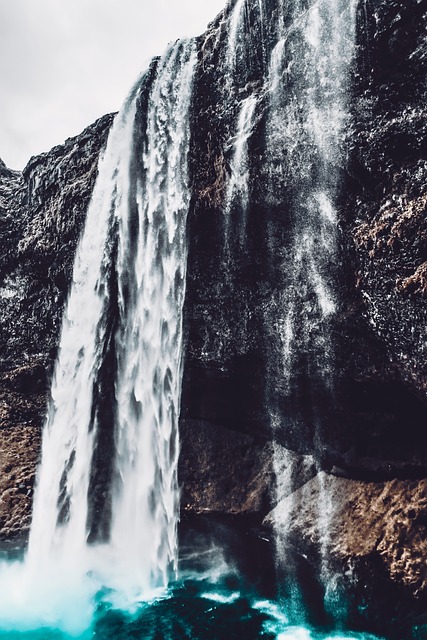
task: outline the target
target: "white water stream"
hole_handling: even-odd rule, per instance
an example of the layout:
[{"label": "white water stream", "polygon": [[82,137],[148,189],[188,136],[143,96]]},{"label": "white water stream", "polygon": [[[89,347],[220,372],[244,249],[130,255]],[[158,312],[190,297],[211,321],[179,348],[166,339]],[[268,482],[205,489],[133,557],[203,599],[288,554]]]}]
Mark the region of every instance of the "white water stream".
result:
[{"label": "white water stream", "polygon": [[232,148],[233,150],[230,169],[231,174],[227,186],[224,209],[225,223],[224,227],[225,231],[225,243],[228,244],[229,240],[229,228],[232,209],[237,208],[239,212],[239,221],[238,228],[240,244],[244,246],[246,238],[247,217],[247,213],[249,202],[249,176],[250,160],[248,150],[248,141],[253,131],[257,100],[256,95],[251,95],[242,102],[238,119],[236,134],[232,142]]},{"label": "white water stream", "polygon": [[[295,383],[296,363],[302,351],[309,354],[308,371],[325,389],[332,402],[334,382],[334,348],[329,321],[337,311],[339,302],[334,274],[337,258],[337,219],[335,203],[340,181],[341,148],[348,117],[347,103],[349,70],[355,47],[355,24],[357,0],[312,0],[308,2],[294,0],[287,4],[288,14],[283,13],[280,22],[279,39],[271,55],[270,68],[270,105],[267,129],[269,141],[268,146],[276,173],[271,178],[292,194],[291,217],[291,242],[283,267],[289,280],[280,302],[282,314],[278,321],[282,343],[284,388],[290,394]],[[317,476],[320,495],[317,522],[321,562],[320,573],[327,590],[334,582],[329,567],[329,532],[333,512],[327,486],[320,472]],[[287,548],[289,532],[297,506],[290,495],[284,502],[286,508],[280,510],[276,533],[279,565],[286,566],[289,558]],[[279,488],[283,486],[283,469],[293,465],[292,457],[279,447],[274,462]],[[314,447],[318,437],[314,407]],[[299,491],[299,498],[304,497],[304,488]],[[288,428],[285,422],[280,428]]]},{"label": "white water stream", "polygon": [[[343,137],[349,118],[347,106],[349,71],[355,48],[355,29],[357,0],[278,0],[269,7],[274,16],[274,25],[260,0],[258,8],[260,21],[259,30],[251,36],[254,40],[269,31],[268,69],[262,89],[257,89],[242,101],[233,138],[230,171],[224,206],[226,248],[231,245],[231,234],[237,235],[243,249],[248,231],[247,214],[250,207],[250,162],[248,151],[257,102],[264,102],[267,113],[265,135],[265,165],[268,169],[268,197],[275,206],[282,206],[288,244],[283,254],[283,272],[286,284],[274,300],[276,326],[280,336],[282,367],[280,385],[284,395],[290,399],[300,381],[301,356],[306,358],[306,375],[309,382],[321,386],[325,395],[333,403],[335,360],[331,321],[339,308],[339,295],[334,274],[338,258],[337,245],[338,237],[336,199],[339,187]],[[297,477],[295,456],[276,444],[274,458],[278,500],[284,498],[276,531],[278,566],[286,567],[290,560],[288,545],[293,516],[292,479]],[[230,79],[247,57],[247,7],[245,1],[237,0],[230,17],[227,57]],[[329,531],[333,511],[327,485],[321,472],[318,477],[317,520],[322,577],[327,589],[334,581],[328,569]],[[272,414],[273,427],[282,430],[300,430],[300,425],[281,408],[277,416]],[[312,406],[313,448],[319,445],[319,417]],[[307,457],[304,462],[310,469],[314,459]],[[305,494],[302,488],[299,498]],[[298,593],[295,602],[298,607]]]},{"label": "white water stream", "polygon": [[[146,118],[139,118],[140,83],[135,86],[113,125],[102,160],[74,266],[73,283],[64,316],[47,420],[44,428],[41,463],[38,474],[28,552],[23,564],[3,567],[1,591],[0,624],[28,628],[58,624],[71,633],[86,628],[91,614],[90,595],[101,588],[107,590],[108,598],[126,606],[150,596],[154,589],[164,587],[177,570],[177,525],[179,514],[179,493],[177,484],[178,430],[182,368],[182,309],[185,291],[186,259],[186,219],[189,202],[187,163],[189,140],[189,108],[196,55],[193,41],[175,43],[159,61],[151,87]],[[115,376],[114,440],[111,488],[111,521],[108,539],[89,543],[89,522],[92,458],[101,429],[93,401],[100,384],[100,370],[108,339],[114,343],[115,366],[102,375]],[[117,328],[112,336],[107,334],[110,303],[118,291]]]}]

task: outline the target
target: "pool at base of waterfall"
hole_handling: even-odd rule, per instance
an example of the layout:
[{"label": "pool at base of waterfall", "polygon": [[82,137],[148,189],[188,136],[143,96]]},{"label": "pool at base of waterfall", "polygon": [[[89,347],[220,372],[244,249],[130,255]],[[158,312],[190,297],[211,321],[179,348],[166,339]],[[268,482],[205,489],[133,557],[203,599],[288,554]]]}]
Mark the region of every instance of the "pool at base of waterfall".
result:
[{"label": "pool at base of waterfall", "polygon": [[[287,596],[278,596],[276,569],[270,543],[252,532],[223,522],[203,518],[181,528],[180,562],[179,577],[166,589],[154,591],[146,601],[136,601],[126,607],[120,607],[118,597],[107,589],[100,587],[90,603],[78,599],[72,603],[58,601],[65,613],[64,624],[49,624],[48,620],[33,627],[27,617],[29,611],[34,611],[33,603],[22,601],[20,610],[16,608],[16,620],[2,621],[0,605],[0,640],[275,640],[388,640],[389,636],[348,629],[341,617],[343,608],[338,606],[336,617],[331,610],[326,618],[319,610],[312,595],[307,598],[301,596],[301,586],[287,589]],[[419,628],[411,631],[408,638],[422,640],[427,637],[427,630]],[[81,610],[87,603],[90,609],[90,616]],[[87,621],[84,629],[79,619],[80,615]],[[52,622],[57,613],[51,609]],[[6,595],[0,592],[0,601]]]},{"label": "pool at base of waterfall", "polygon": [[109,640],[144,640],[229,640],[256,640],[261,639],[274,640],[374,640],[378,637],[364,633],[336,632],[324,632],[288,622],[285,615],[276,603],[266,600],[251,600],[240,592],[230,592],[226,590],[217,590],[203,583],[186,582],[173,588],[164,597],[142,605],[132,614],[99,606],[95,613],[93,623],[89,629],[78,636],[66,634],[58,630],[44,627],[40,629],[22,632],[5,630],[0,632],[0,638],[10,640],[64,640],[71,638],[82,640],[96,639]]},{"label": "pool at base of waterfall", "polygon": [[377,636],[361,633],[324,631],[290,622],[281,606],[273,600],[256,598],[254,594],[228,587],[224,581],[212,581],[208,579],[199,579],[195,577],[175,583],[162,595],[148,602],[139,604],[132,613],[118,610],[102,602],[96,606],[91,626],[81,634],[73,635],[48,627],[26,631],[0,630],[1,640],[65,640],[72,638],[83,640],[95,639],[100,640],[216,640],[256,640],[260,639],[273,640],[376,640]]}]

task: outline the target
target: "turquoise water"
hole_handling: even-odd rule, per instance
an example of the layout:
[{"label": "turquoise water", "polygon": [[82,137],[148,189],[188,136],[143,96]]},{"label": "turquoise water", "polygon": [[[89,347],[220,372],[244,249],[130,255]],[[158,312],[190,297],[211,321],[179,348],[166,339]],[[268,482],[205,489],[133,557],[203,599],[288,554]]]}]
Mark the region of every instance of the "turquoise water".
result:
[{"label": "turquoise water", "polygon": [[[135,602],[125,610],[117,608],[117,595],[100,588],[91,602],[91,615],[85,629],[69,634],[56,626],[42,625],[35,629],[28,625],[29,610],[34,610],[33,603],[29,607],[23,602],[15,623],[6,624],[0,617],[0,640],[142,640],[390,640],[386,635],[373,635],[367,632],[358,632],[346,629],[342,621],[326,622],[316,614],[310,600],[305,600],[306,609],[295,613],[286,598],[277,599],[277,587],[274,583],[274,568],[270,545],[244,533],[219,525],[213,529],[207,528],[189,529],[181,536],[180,563],[180,578],[165,591],[154,593],[149,601]],[[67,612],[67,603],[57,599],[69,618],[76,615],[76,623],[81,611],[73,603]],[[427,638],[422,628],[414,629],[405,638],[420,640]],[[0,613],[2,599],[5,594],[0,593]]]},{"label": "turquoise water", "polygon": [[67,640],[72,637],[82,640],[123,640],[127,639],[162,640],[212,640],[216,639],[245,640],[344,640],[374,640],[374,636],[366,634],[328,633],[289,623],[284,611],[273,601],[259,599],[240,590],[236,591],[227,587],[224,581],[198,580],[193,578],[176,583],[163,596],[146,603],[142,603],[132,612],[125,612],[113,609],[110,605],[100,602],[96,608],[91,628],[75,637],[54,629],[46,628],[23,632],[3,630],[0,634],[1,640]]}]

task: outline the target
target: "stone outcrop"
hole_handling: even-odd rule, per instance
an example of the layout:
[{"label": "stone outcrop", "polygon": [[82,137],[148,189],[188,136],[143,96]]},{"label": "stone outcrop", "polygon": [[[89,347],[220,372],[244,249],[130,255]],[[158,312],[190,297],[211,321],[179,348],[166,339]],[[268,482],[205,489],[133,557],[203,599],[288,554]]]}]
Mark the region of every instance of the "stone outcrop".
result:
[{"label": "stone outcrop", "polygon": [[[269,168],[265,159],[266,97],[261,90],[266,67],[258,45],[261,40],[255,2],[248,2],[245,44],[248,54],[231,87],[224,82],[231,3],[198,40],[199,55],[194,87],[190,157],[192,200],[188,223],[189,255],[185,322],[186,344],[182,414],[182,451],[180,465],[183,508],[192,513],[228,513],[258,524],[275,505],[272,448],[290,449],[297,473],[289,481],[295,493],[283,499],[268,521],[280,520],[280,509],[294,511],[292,536],[300,551],[318,554],[319,540],[314,506],[319,500],[319,481],[312,477],[320,467],[328,472],[324,485],[330,490],[335,506],[329,534],[330,551],[338,567],[352,567],[360,585],[382,581],[406,607],[408,615],[425,605],[427,596],[421,557],[425,557],[427,451],[424,443],[427,420],[426,336],[427,252],[426,197],[427,190],[425,2],[418,0],[364,0],[359,3],[356,56],[352,71],[350,104],[351,120],[347,132],[339,203],[339,262],[336,272],[341,304],[330,331],[335,343],[336,372],[332,395],[315,376],[307,376],[307,354],[299,343],[295,389],[289,394],[283,382],[283,346],[280,334],[285,318],[282,295],[287,283],[286,265],[291,217],[286,184],[274,193],[268,191]],[[71,282],[73,258],[97,171],[97,163],[114,116],[109,114],[58,148],[31,160],[22,173],[10,170],[0,161],[0,495],[0,539],[24,539],[28,531],[32,492],[48,385],[59,338],[62,308]],[[238,235],[238,220],[233,218],[226,245],[223,208],[231,160],[231,142],[241,101],[254,92],[260,95],[250,144],[250,203],[244,247]],[[277,3],[268,0],[270,19],[262,38],[268,39],[276,27]]]},{"label": "stone outcrop", "polygon": [[[409,627],[415,614],[421,615],[425,611],[427,600],[427,575],[425,565],[427,550],[426,528],[427,524],[427,480],[396,480],[381,482],[367,482],[336,477],[321,473],[290,495],[282,499],[264,521],[267,526],[276,528],[298,552],[312,557],[325,556],[325,571],[340,584],[355,608],[347,613],[353,620],[361,620],[366,613],[363,609],[368,605],[370,627],[377,625],[376,631],[381,634],[395,629],[395,622],[399,622],[402,635],[406,621]],[[288,528],[286,532],[281,531],[285,522]],[[319,510],[323,508],[323,517],[319,519]]]},{"label": "stone outcrop", "polygon": [[252,436],[219,426],[215,428],[215,434],[212,438],[212,427],[196,421],[182,421],[180,428],[182,450],[184,454],[180,461],[179,475],[182,485],[181,504],[186,513],[238,515],[259,520],[260,514],[268,512],[271,507],[271,488],[274,484],[274,476],[272,446],[270,442],[257,440]]},{"label": "stone outcrop", "polygon": [[64,144],[30,160],[22,173],[1,170],[0,213],[1,217],[0,240],[6,251],[2,252],[0,267],[1,356],[3,363],[22,363],[26,355],[43,354],[51,362],[58,340],[63,305],[66,298],[71,280],[75,249],[84,223],[87,208],[96,176],[99,152],[105,143],[113,118],[108,114],[89,127],[78,136],[67,140]]}]

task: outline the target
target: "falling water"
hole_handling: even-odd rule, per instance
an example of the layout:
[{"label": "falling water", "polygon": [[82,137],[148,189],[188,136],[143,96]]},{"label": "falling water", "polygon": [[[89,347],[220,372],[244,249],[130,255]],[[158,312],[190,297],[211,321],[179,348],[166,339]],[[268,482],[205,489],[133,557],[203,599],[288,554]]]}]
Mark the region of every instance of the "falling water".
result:
[{"label": "falling water", "polygon": [[117,456],[116,483],[114,489],[111,543],[117,551],[117,563],[121,562],[125,586],[133,582],[135,588],[166,584],[170,568],[175,574],[177,567],[177,523],[179,511],[177,480],[178,448],[178,421],[182,372],[182,311],[185,289],[186,263],[186,218],[189,202],[189,194],[186,156],[189,142],[189,110],[195,53],[193,43],[176,44],[161,61],[150,97],[147,119],[147,141],[143,156],[143,169],[136,193],[139,234],[137,247],[132,237],[135,221],[130,210],[120,220],[118,261],[120,316],[118,371],[116,387],[118,405]]},{"label": "falling water", "polygon": [[[269,3],[268,15],[262,0],[249,6],[245,0],[236,0],[230,14],[226,53],[227,75],[224,92],[234,97],[237,115],[235,127],[231,136],[230,173],[225,195],[224,214],[225,248],[231,265],[230,252],[244,248],[249,235],[247,214],[252,206],[251,166],[248,156],[256,117],[265,110],[264,160],[261,175],[267,175],[267,198],[276,211],[282,207],[285,243],[278,249],[283,257],[281,294],[274,293],[275,323],[280,336],[281,366],[280,386],[284,400],[291,409],[287,417],[281,404],[276,415],[271,402],[272,426],[312,437],[308,447],[316,451],[321,445],[321,419],[317,405],[316,393],[325,402],[334,403],[335,358],[332,326],[340,304],[335,274],[338,260],[338,233],[336,203],[340,180],[341,144],[348,119],[347,101],[348,73],[354,50],[356,0],[276,0]],[[298,475],[295,458],[280,446],[276,446],[274,460],[279,498],[286,495],[287,515],[281,511],[281,525],[277,532],[279,563],[288,564],[287,547],[292,508],[292,479]],[[328,583],[328,533],[331,511],[327,485],[319,474],[319,515],[321,570],[325,583]],[[259,23],[253,30],[263,51],[263,65],[247,70],[253,38],[248,27],[257,15]],[[307,409],[309,424],[300,424],[301,397],[311,406]],[[314,459],[307,456],[302,464],[308,468],[301,475],[310,475]],[[232,238],[238,236],[240,247],[232,243]]]},{"label": "falling water", "polygon": [[[325,395],[333,403],[334,371],[334,351],[330,323],[339,306],[338,293],[334,277],[337,258],[337,217],[335,205],[340,179],[341,143],[348,118],[347,105],[348,72],[354,49],[355,16],[357,0],[313,0],[308,3],[294,0],[288,3],[279,20],[279,38],[271,54],[269,78],[269,113],[267,127],[268,150],[271,169],[270,192],[277,193],[289,206],[290,238],[283,267],[288,282],[278,306],[283,310],[277,323],[281,333],[283,361],[283,388],[286,395],[291,396],[301,372],[298,368],[304,366],[311,385],[315,379]],[[330,506],[324,483],[320,481],[319,522],[323,580],[328,583],[327,547]],[[288,516],[281,514],[282,523],[277,532],[277,549],[282,562],[286,562],[287,535],[291,524],[292,500],[287,499]],[[278,477],[291,460],[283,462],[283,452],[274,460]],[[306,364],[302,366],[301,354],[307,354]],[[313,421],[316,426],[316,408],[312,407]],[[317,445],[315,433],[313,445]]]},{"label": "falling water", "polygon": [[266,58],[266,48],[267,12],[264,4],[266,0],[230,0],[229,5],[233,5],[230,13],[227,30],[227,37],[224,48],[225,74],[221,79],[226,89],[225,98],[227,102],[227,93],[238,90],[261,69],[264,71]]},{"label": "falling water", "polygon": [[334,276],[337,257],[337,218],[335,203],[340,181],[341,141],[348,118],[347,103],[348,72],[354,49],[355,17],[357,0],[278,0],[270,7],[275,22],[271,26],[262,1],[254,3],[259,22],[254,34],[269,34],[268,50],[269,67],[261,90],[249,82],[245,87],[235,73],[236,64],[240,71],[252,42],[246,19],[249,10],[246,0],[236,0],[230,14],[228,36],[226,44],[226,93],[230,79],[240,91],[250,92],[240,103],[232,143],[230,174],[225,197],[225,243],[229,242],[229,230],[233,209],[240,207],[242,227],[245,232],[250,193],[249,180],[248,144],[253,131],[256,105],[266,103],[265,164],[269,173],[268,197],[286,209],[289,242],[282,267],[288,281],[277,306],[283,311],[277,319],[282,341],[284,390],[290,392],[294,382],[297,360],[303,351],[310,354],[309,376],[316,376],[323,381],[325,389],[333,388],[334,354],[329,327],[339,304]]},{"label": "falling water", "polygon": [[[48,567],[55,567],[59,575],[96,576],[103,585],[137,600],[151,589],[164,586],[176,570],[178,504],[177,471],[178,448],[178,422],[182,366],[182,308],[185,290],[186,256],[185,228],[188,203],[187,153],[189,138],[189,109],[195,54],[194,42],[175,43],[158,63],[150,91],[145,123],[141,117],[141,94],[149,76],[137,84],[114,123],[102,161],[74,267],[73,282],[64,318],[44,436],[27,560],[27,564],[35,574],[46,573]],[[110,512],[109,532],[90,541],[92,463],[103,429],[95,401],[102,390],[101,374],[114,377],[112,409],[115,429],[110,497],[105,500]],[[110,370],[101,372],[107,351],[115,353]],[[115,327],[111,328],[111,315],[116,308]]]},{"label": "falling water", "polygon": [[355,1],[317,0],[308,4],[295,1],[291,3],[292,18],[283,21],[282,33],[271,57],[270,76],[271,80],[270,109],[268,128],[269,150],[273,159],[279,154],[275,165],[278,169],[274,180],[291,191],[293,228],[290,252],[286,267],[289,274],[289,281],[282,304],[286,311],[283,329],[284,375],[289,381],[293,374],[293,363],[297,343],[309,351],[315,367],[325,382],[330,383],[333,369],[333,355],[328,328],[328,318],[335,313],[337,306],[336,291],[332,275],[336,258],[337,226],[335,200],[339,184],[340,144],[347,119],[347,74],[354,46]]},{"label": "falling water", "polygon": [[237,0],[230,18],[230,21],[228,31],[228,40],[226,49],[227,63],[227,70],[231,80],[236,69],[237,57],[237,48],[244,36],[244,17],[247,0]]},{"label": "falling water", "polygon": [[51,399],[43,435],[41,463],[38,474],[29,544],[28,561],[43,566],[53,555],[58,558],[77,557],[87,545],[88,494],[93,446],[100,425],[92,421],[92,409],[93,395],[101,362],[106,330],[105,314],[110,296],[108,277],[114,221],[128,205],[129,177],[129,166],[133,143],[137,90],[135,89],[118,115],[109,137],[88,211],[84,233],[77,250],[69,299],[64,313],[60,345],[51,388]]},{"label": "falling water", "polygon": [[249,202],[249,175],[250,161],[248,151],[248,142],[253,130],[257,103],[257,95],[251,95],[242,102],[239,115],[236,134],[233,140],[232,147],[233,150],[230,168],[230,178],[227,187],[224,210],[225,220],[225,241],[227,244],[229,237],[229,227],[232,210],[237,208],[239,215],[239,222],[238,227],[240,243],[243,245],[245,240],[247,221],[247,214]]}]

